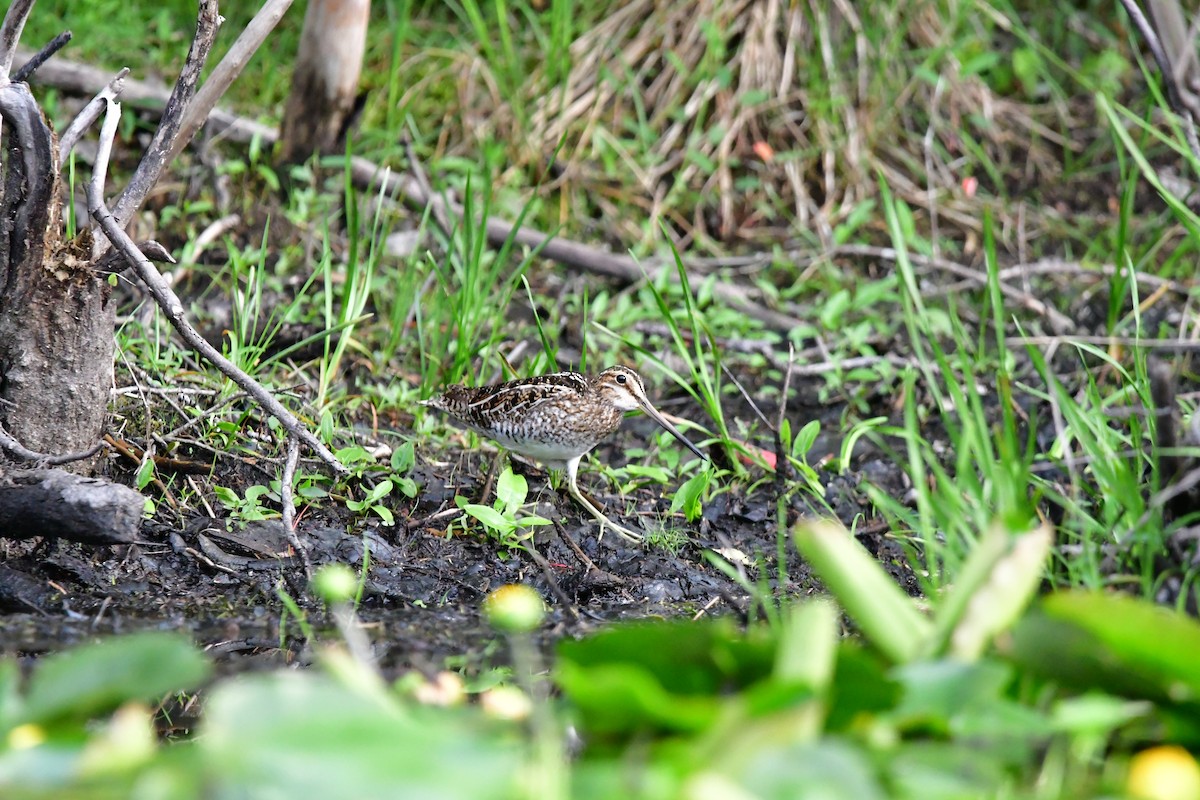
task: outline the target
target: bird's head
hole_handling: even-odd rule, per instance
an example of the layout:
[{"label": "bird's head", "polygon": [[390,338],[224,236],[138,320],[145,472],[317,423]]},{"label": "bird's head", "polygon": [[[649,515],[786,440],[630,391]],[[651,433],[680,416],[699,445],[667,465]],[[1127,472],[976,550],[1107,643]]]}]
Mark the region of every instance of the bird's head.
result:
[{"label": "bird's head", "polygon": [[615,366],[604,370],[593,380],[593,385],[598,394],[615,408],[622,411],[630,411],[639,409],[670,433],[700,458],[707,459],[691,442],[657,411],[647,397],[643,381],[634,370],[623,366]]}]

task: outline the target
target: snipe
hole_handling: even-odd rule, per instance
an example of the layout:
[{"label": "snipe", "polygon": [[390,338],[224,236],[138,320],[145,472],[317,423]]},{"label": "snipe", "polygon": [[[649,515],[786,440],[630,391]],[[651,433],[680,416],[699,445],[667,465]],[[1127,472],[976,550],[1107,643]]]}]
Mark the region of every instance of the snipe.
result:
[{"label": "snipe", "polygon": [[561,372],[475,388],[454,385],[424,404],[447,414],[460,424],[496,442],[506,449],[534,459],[552,469],[566,469],[570,495],[601,523],[601,535],[605,525],[630,541],[641,542],[641,535],[610,520],[578,490],[577,471],[582,457],[619,428],[625,412],[640,409],[703,460],[704,455],[656,410],[647,397],[642,380],[633,369],[614,365],[590,379],[575,372]]}]

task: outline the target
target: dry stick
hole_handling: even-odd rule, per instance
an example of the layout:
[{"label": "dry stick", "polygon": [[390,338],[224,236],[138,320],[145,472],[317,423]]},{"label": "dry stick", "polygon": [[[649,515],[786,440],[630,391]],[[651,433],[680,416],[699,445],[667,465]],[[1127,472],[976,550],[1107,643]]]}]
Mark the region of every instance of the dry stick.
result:
[{"label": "dry stick", "polygon": [[789,371],[792,376],[799,377],[810,377],[836,371],[846,371],[863,367],[867,367],[886,362],[898,368],[913,367],[921,366],[916,358],[907,358],[891,354],[883,356],[862,356],[839,359],[833,359],[801,366],[789,365]]},{"label": "dry stick", "polygon": [[[534,249],[544,244],[539,255],[573,268],[634,284],[646,278],[643,269],[648,266],[664,267],[673,272],[673,262],[666,259],[649,259],[640,263],[631,257],[562,238],[550,238],[544,233],[528,227],[515,228],[515,242]],[[382,187],[391,194],[398,194],[418,207],[432,202],[434,212],[438,213],[442,198],[429,196],[410,176],[395,174],[380,178],[383,168],[364,158],[354,157],[351,163],[352,182],[358,187],[370,189]],[[751,291],[722,281],[713,287],[714,296],[736,310],[741,311],[775,329],[787,331],[804,324],[802,318],[768,308],[755,300]],[[63,59],[54,59],[37,74],[40,82],[66,90],[84,93],[97,91],[108,79],[108,74],[91,66]],[[219,134],[235,141],[248,141],[257,138],[267,144],[274,144],[279,138],[279,129],[218,109],[211,112],[207,122]],[[166,91],[145,81],[127,80],[122,95],[126,100],[164,102]],[[511,222],[490,217],[487,221],[487,237],[492,246],[499,246],[513,236],[515,226]],[[451,203],[449,210],[461,215],[462,206]]]},{"label": "dry stick", "polygon": [[[548,560],[538,552],[531,543],[522,545],[522,549],[532,558],[542,571],[548,585],[562,607],[566,609],[575,621],[579,621],[580,617],[577,607],[559,585]],[[581,555],[586,569],[603,574],[589,558],[575,545],[576,554]],[[560,535],[564,540],[571,541],[565,534]]]},{"label": "dry stick", "polygon": [[89,212],[108,238],[122,253],[146,285],[151,295],[186,343],[233,381],[281,423],[291,436],[299,439],[339,475],[348,475],[349,471],[302,423],[262,386],[221,354],[191,326],[185,316],[182,303],[150,261],[141,253],[137,246],[118,224],[103,202],[103,183],[119,118],[120,105],[109,100],[109,109],[102,128],[93,177],[87,186]]},{"label": "dry stick", "polygon": [[117,224],[93,184],[89,183],[87,192],[90,212],[103,231],[126,258],[146,284],[152,296],[184,341],[248,394],[283,425],[290,435],[297,438],[339,475],[347,476],[351,472],[289,411],[262,386],[222,355],[195,331],[184,315],[182,303],[151,263]]},{"label": "dry stick", "polygon": [[129,69],[124,67],[114,78],[89,101],[61,135],[59,141],[59,165],[65,164],[70,153],[79,140],[107,108],[109,100],[114,100],[120,97]]},{"label": "dry stick", "polygon": [[[998,274],[1001,280],[1015,277],[1044,274],[1059,275],[1068,274],[1085,276],[1095,278],[1111,278],[1126,269],[1110,264],[1103,264],[1089,267],[1077,262],[1054,258],[1045,258],[1036,261],[1014,265],[1000,270]],[[1129,271],[1129,275],[1140,284],[1144,284],[1155,289],[1162,287],[1174,292],[1185,293],[1189,290],[1189,286],[1181,282],[1138,271]]]},{"label": "dry stick", "polygon": [[14,0],[9,7],[0,28],[0,82],[9,82],[9,76],[16,51],[16,46],[34,4],[34,0]]},{"label": "dry stick", "polygon": [[[1056,331],[1072,331],[1076,327],[1073,320],[1029,294],[999,281],[999,288],[1002,294],[1018,302],[1027,309],[1047,319]],[[908,257],[914,264],[944,271],[959,277],[985,285],[988,280],[987,276],[960,264],[941,258],[932,258],[909,252]],[[896,249],[863,245],[845,245],[832,248],[826,256],[863,256],[895,261],[899,255]]]},{"label": "dry stick", "polygon": [[787,459],[788,454],[784,451],[781,434],[787,406],[791,381],[795,364],[795,348],[793,343],[789,342],[789,355],[780,397],[780,405],[777,425],[774,431],[777,467],[776,465],[775,489],[778,497],[782,497],[786,486],[786,481],[794,476],[790,463]]},{"label": "dry stick", "polygon": [[[428,197],[434,197],[435,193],[426,175],[420,160],[415,151],[411,137],[406,134],[402,137],[402,141],[411,174],[419,190]],[[435,221],[448,239],[452,236],[453,226],[444,204],[432,204],[430,208]]]},{"label": "dry stick", "polygon": [[56,36],[31,58],[24,63],[12,76],[12,82],[24,82],[44,63],[71,41],[72,34],[70,30],[62,32]]},{"label": "dry stick", "polygon": [[290,543],[299,556],[304,568],[306,579],[311,580],[312,576],[312,565],[307,550],[297,535],[295,515],[295,506],[292,487],[299,458],[299,441],[295,438],[289,437],[285,464],[281,476],[280,493],[282,508],[282,520],[286,535]]},{"label": "dry stick", "polygon": [[1105,347],[1115,345],[1158,351],[1179,352],[1187,353],[1200,352],[1200,342],[1179,340],[1157,340],[1128,337],[1102,336],[1084,336],[1028,336],[1006,337],[1005,344],[1012,346],[1049,346],[1089,344]]},{"label": "dry stick", "polygon": [[[496,247],[511,239],[518,244],[538,251],[539,255],[567,266],[631,283],[658,278],[657,274],[647,275],[644,264],[629,256],[620,255],[592,246],[548,235],[530,227],[517,227],[511,222],[490,216],[486,221],[486,232],[489,243]],[[443,203],[451,214],[461,217],[465,210],[459,203],[447,203],[441,197],[429,196],[412,176],[397,174],[383,174],[379,166],[361,157],[353,157],[350,164],[352,179],[359,186],[382,187],[387,193],[400,195],[413,204],[423,206],[430,203],[435,209]],[[726,283],[716,283],[713,288],[713,295],[724,303],[777,329],[788,330],[805,324],[800,318],[767,308],[754,301],[749,290]],[[673,263],[660,268],[674,273]]]},{"label": "dry stick", "polygon": [[[129,268],[123,256],[119,253],[110,251],[91,265],[91,269],[97,273],[106,274],[120,273]],[[176,260],[165,247],[155,240],[144,240],[135,244],[141,253],[152,261],[160,263],[177,264]]]},{"label": "dry stick", "polygon": [[[66,92],[85,95],[97,92],[109,81],[112,72],[61,57],[48,62],[37,72],[36,81],[38,85],[55,87]],[[278,138],[278,129],[244,118],[219,108],[210,114],[208,122],[212,132],[226,136],[233,141],[248,142],[257,137],[271,144]],[[170,90],[161,84],[131,78],[126,81],[122,94],[123,99],[132,103],[147,104],[157,107],[160,114],[170,95]],[[23,47],[18,49],[18,55],[27,55],[32,52]]]},{"label": "dry stick", "polygon": [[[104,100],[106,114],[100,130],[91,182],[101,199],[107,176],[107,172],[111,159],[111,152],[120,120],[120,103],[111,97]],[[98,259],[96,263],[101,263],[104,259]]]},{"label": "dry stick", "polygon": [[1161,74],[1169,105],[1180,117],[1184,123],[1185,135],[1193,155],[1200,159],[1200,141],[1198,141],[1192,111],[1186,103],[1175,77],[1175,73],[1169,57],[1153,27],[1145,16],[1135,0],[1121,0],[1122,5],[1149,48]]},{"label": "dry stick", "polygon": [[186,108],[178,134],[171,149],[167,162],[172,162],[187,145],[208,118],[210,113],[232,83],[241,73],[248,62],[291,5],[294,0],[267,0],[259,11],[242,32]]},{"label": "dry stick", "polygon": [[113,217],[120,228],[124,228],[157,182],[166,165],[181,125],[184,113],[195,92],[199,77],[215,38],[221,21],[216,0],[201,0],[198,15],[196,32],[183,67],[161,117],[159,126],[147,150],[130,181],[114,205]]},{"label": "dry stick", "polygon": [[0,425],[0,449],[12,456],[25,461],[32,461],[51,466],[56,466],[86,459],[96,454],[103,447],[103,442],[98,442],[86,451],[61,455],[49,455],[36,452],[27,448]]}]

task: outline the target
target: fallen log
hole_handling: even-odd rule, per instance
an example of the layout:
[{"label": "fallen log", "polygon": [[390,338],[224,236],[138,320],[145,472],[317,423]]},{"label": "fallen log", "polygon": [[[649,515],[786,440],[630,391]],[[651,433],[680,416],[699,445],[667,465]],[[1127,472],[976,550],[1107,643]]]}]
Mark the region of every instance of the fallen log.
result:
[{"label": "fallen log", "polygon": [[97,478],[90,478],[54,469],[0,471],[0,537],[19,539],[50,537],[92,544],[130,544],[136,539],[145,506],[145,498],[134,489]]}]

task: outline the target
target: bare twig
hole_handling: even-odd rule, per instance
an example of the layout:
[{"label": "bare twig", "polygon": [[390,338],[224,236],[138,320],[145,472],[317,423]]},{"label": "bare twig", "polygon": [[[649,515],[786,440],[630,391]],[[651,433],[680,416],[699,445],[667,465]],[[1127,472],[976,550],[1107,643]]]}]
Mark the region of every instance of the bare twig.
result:
[{"label": "bare twig", "polygon": [[809,377],[837,371],[844,371],[877,365],[886,362],[898,368],[921,366],[917,359],[903,357],[892,354],[882,356],[862,356],[849,358],[829,359],[825,361],[801,366],[792,366],[788,369],[793,377]]},{"label": "bare twig", "polygon": [[[66,58],[58,57],[47,63],[36,73],[35,81],[38,85],[54,87],[75,94],[93,94],[101,90],[111,78],[111,72]],[[233,141],[248,142],[256,138],[271,144],[278,139],[278,129],[218,108],[210,113],[208,120],[210,131]],[[125,82],[121,96],[124,101],[157,108],[160,112],[170,96],[170,89],[159,83],[129,78]],[[30,55],[28,48],[18,48],[18,55]]]},{"label": "bare twig", "polygon": [[[1103,278],[1112,278],[1124,269],[1111,264],[1087,266],[1081,263],[1057,258],[1047,258],[1032,262],[1019,264],[999,270],[999,276],[1002,281],[1011,278],[1046,274],[1058,276],[1069,274],[1096,279]],[[1181,282],[1138,271],[1127,271],[1129,275],[1140,284],[1156,289],[1165,286],[1171,291],[1187,293],[1189,287]]]},{"label": "bare twig", "polygon": [[90,458],[102,448],[104,442],[98,442],[87,450],[77,453],[58,455],[43,454],[30,450],[0,426],[0,449],[7,453],[11,456],[26,461],[36,462],[48,466],[56,466],[83,460]]},{"label": "bare twig", "polygon": [[159,126],[147,150],[130,181],[114,205],[113,218],[119,227],[124,228],[155,185],[167,163],[181,125],[184,113],[194,94],[196,86],[222,19],[219,14],[216,0],[201,0],[196,31],[184,65],[162,115]]},{"label": "bare twig", "polygon": [[[999,281],[999,289],[1005,296],[1018,302],[1027,309],[1047,319],[1054,331],[1067,332],[1075,329],[1075,322],[1057,310],[1031,295],[1005,283]],[[987,275],[960,264],[941,258],[934,258],[909,252],[908,257],[913,264],[946,272],[981,285],[987,285]],[[844,245],[831,249],[826,256],[857,256],[877,258],[895,262],[899,255],[895,249],[863,245]]]},{"label": "bare twig", "polygon": [[111,102],[103,127],[97,158],[97,170],[87,188],[89,212],[113,245],[122,252],[146,285],[151,295],[185,342],[247,393],[282,424],[292,437],[299,439],[339,475],[348,475],[349,471],[302,423],[262,386],[221,354],[193,328],[186,318],[182,303],[155,268],[118,224],[104,204],[102,180],[111,148],[110,130],[114,130],[119,119],[119,104]]},{"label": "bare twig", "polygon": [[200,254],[210,245],[242,222],[241,216],[237,214],[229,214],[218,219],[209,224],[206,228],[197,235],[193,242],[193,261],[198,263]]},{"label": "bare twig", "polygon": [[71,41],[72,34],[70,30],[61,32],[31,58],[24,63],[12,76],[11,81],[16,82],[24,82],[44,63]]},{"label": "bare twig", "polygon": [[108,101],[119,98],[123,89],[125,79],[129,72],[129,68],[123,68],[107,85],[88,102],[60,136],[59,143],[59,164],[65,164],[71,151],[87,129],[91,127],[108,106]]},{"label": "bare twig", "polygon": [[241,73],[250,59],[292,4],[293,0],[267,0],[242,32],[186,108],[178,134],[174,140],[167,162],[172,162],[187,145],[207,119],[218,101]]},{"label": "bare twig", "polygon": [[[130,267],[121,253],[114,251],[110,251],[93,263],[91,268],[98,273],[107,274],[121,273]],[[145,240],[135,244],[140,252],[153,262],[173,264],[177,263],[171,254],[165,247],[155,240]]]},{"label": "bare twig", "polygon": [[[410,172],[418,188],[426,197],[431,198],[436,196],[434,191],[426,175],[420,160],[415,151],[411,137],[405,134],[402,139]],[[447,238],[451,237],[453,230],[453,226],[445,207],[445,203],[429,203],[430,209],[435,220]]]},{"label": "bare twig", "polygon": [[10,5],[0,26],[0,83],[8,81],[18,42],[35,0],[14,0]]},{"label": "bare twig", "polygon": [[1030,346],[1091,345],[1106,347],[1114,345],[1132,348],[1142,348],[1154,351],[1181,352],[1185,353],[1200,352],[1200,341],[1196,341],[1089,335],[1078,335],[1074,336],[1028,336],[1006,337],[1005,344],[1011,346]]},{"label": "bare twig", "polygon": [[289,436],[286,460],[281,474],[280,492],[282,511],[282,521],[286,536],[302,562],[307,580],[312,580],[312,565],[306,548],[299,538],[296,529],[295,506],[292,488],[299,459],[299,440]]},{"label": "bare twig", "polygon": [[1122,5],[1149,48],[1162,76],[1168,104],[1180,117],[1184,124],[1185,137],[1194,156],[1200,159],[1200,145],[1195,126],[1195,114],[1199,109],[1194,108],[1195,103],[1188,103],[1195,97],[1188,97],[1186,92],[1182,91],[1176,79],[1176,73],[1170,57],[1150,22],[1143,13],[1136,0],[1121,0]]},{"label": "bare twig", "polygon": [[795,365],[795,351],[794,344],[789,341],[789,355],[780,397],[780,405],[777,424],[774,430],[774,444],[776,451],[776,462],[775,489],[777,496],[782,497],[786,487],[786,481],[793,477],[791,465],[787,460],[788,454],[785,450],[782,441],[781,432],[786,413],[791,381]]},{"label": "bare twig", "polygon": [[182,303],[151,263],[117,224],[92,183],[88,184],[88,197],[90,212],[114,245],[121,250],[144,282],[158,305],[186,343],[246,392],[270,414],[276,418],[291,435],[297,438],[339,475],[348,475],[349,471],[303,424],[262,386],[222,355],[193,328],[184,315]]},{"label": "bare twig", "polygon": [[[89,206],[91,205],[91,197],[93,192],[102,204],[104,187],[111,158],[111,153],[117,129],[119,125],[121,107],[120,103],[110,98],[105,98],[106,115],[99,134],[97,149],[91,180],[88,188]],[[93,245],[95,255],[99,248],[98,242]],[[98,226],[98,222],[93,224],[93,230]],[[103,259],[97,259],[98,263]]]},{"label": "bare twig", "polygon": [[[531,542],[520,545],[523,549],[541,569],[551,591],[557,598],[560,604],[571,616],[577,622],[580,618],[578,609],[569,597],[559,585],[552,568],[547,559],[538,552]],[[606,574],[595,565],[570,537],[565,534],[559,535],[555,530],[555,535],[572,545],[576,556],[581,558],[581,563],[586,571],[585,574]]]}]

